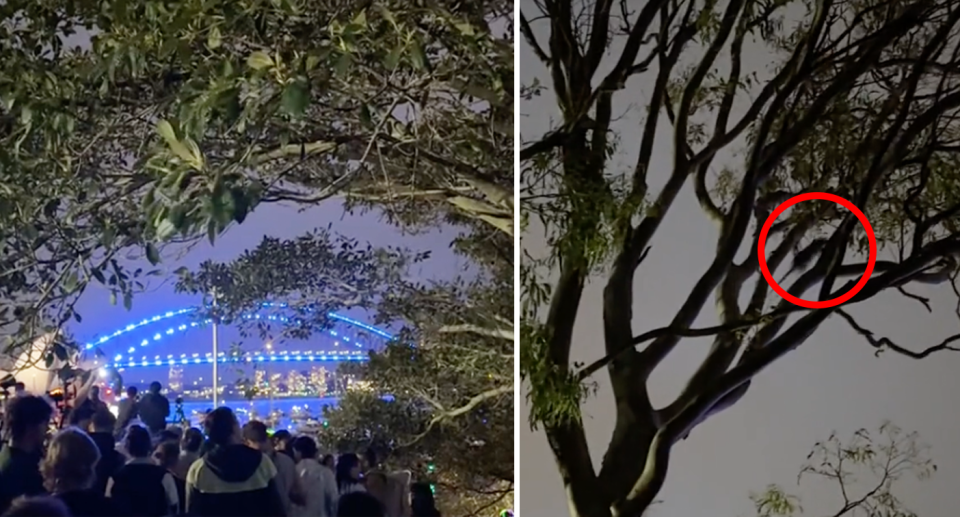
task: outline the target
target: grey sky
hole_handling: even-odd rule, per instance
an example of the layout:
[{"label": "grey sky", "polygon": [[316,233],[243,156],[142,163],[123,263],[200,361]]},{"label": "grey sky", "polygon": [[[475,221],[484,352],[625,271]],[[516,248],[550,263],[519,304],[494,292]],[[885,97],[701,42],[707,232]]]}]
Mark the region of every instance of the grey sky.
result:
[{"label": "grey sky", "polygon": [[[805,515],[824,515],[836,510],[836,488],[824,482],[796,487],[796,476],[814,442],[836,429],[846,436],[861,426],[873,430],[886,418],[907,430],[917,430],[932,447],[940,472],[924,483],[903,482],[898,494],[922,517],[952,516],[960,497],[956,488],[960,483],[960,418],[953,411],[960,380],[956,375],[960,354],[943,353],[918,362],[888,353],[875,359],[872,348],[838,318],[829,319],[809,341],[758,376],[742,402],[701,425],[674,448],[668,479],[651,516],[754,516],[748,494],[775,482],[803,497]],[[689,183],[668,214],[635,281],[634,334],[666,325],[714,256],[716,230],[702,213]],[[933,298],[935,313],[929,315],[920,304],[896,294],[885,294],[853,307],[850,312],[869,328],[906,346],[924,348],[960,330],[949,285],[934,289],[912,288],[915,293]],[[568,507],[560,478],[542,431],[532,432],[526,422],[520,422],[519,513],[526,517],[567,515]],[[654,402],[661,405],[676,394],[710,347],[710,339],[686,339],[654,375],[651,389]],[[603,356],[600,295],[605,278],[594,278],[585,291],[575,329],[571,361],[589,362]],[[614,125],[622,137],[617,166],[628,167],[635,158],[646,96],[652,88],[652,78],[634,79],[613,107],[615,115],[631,110]],[[613,397],[604,370],[596,376],[600,389],[584,406],[585,427],[596,469],[599,465],[614,426]],[[528,141],[542,134],[560,117],[550,93],[521,105],[521,132]],[[650,189],[660,189],[672,164],[671,148],[662,137],[653,159]],[[522,83],[529,84],[535,77],[549,85],[549,76],[523,40],[519,46]],[[523,245],[535,252],[543,249],[543,241],[535,232],[524,236]],[[707,307],[696,326],[716,324],[716,317]],[[531,1],[523,0],[520,6],[529,13],[535,12]],[[529,414],[524,401],[520,415]]]}]

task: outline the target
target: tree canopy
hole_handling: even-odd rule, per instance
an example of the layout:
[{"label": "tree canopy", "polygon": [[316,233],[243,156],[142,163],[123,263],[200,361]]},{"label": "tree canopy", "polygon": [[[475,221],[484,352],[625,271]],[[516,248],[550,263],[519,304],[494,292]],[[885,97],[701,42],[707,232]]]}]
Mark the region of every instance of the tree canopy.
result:
[{"label": "tree canopy", "polygon": [[[544,429],[570,500],[571,511],[582,516],[639,516],[652,503],[666,479],[672,447],[710,416],[738,402],[749,390],[754,376],[805,342],[832,314],[843,318],[875,348],[917,358],[951,347],[960,335],[926,348],[910,348],[878,336],[857,322],[845,308],[895,289],[929,307],[929,301],[907,292],[909,284],[955,285],[960,247],[960,208],[956,119],[960,98],[957,73],[960,3],[875,0],[839,3],[833,0],[756,2],[752,0],[652,2],[545,0],[521,11],[520,29],[527,47],[549,73],[523,88],[522,96],[550,95],[560,120],[543,135],[521,135],[521,217],[527,233],[546,236],[548,253],[525,252],[521,270],[521,373],[527,385],[531,424]],[[881,251],[894,258],[879,261],[862,290],[841,306],[808,311],[774,295],[758,269],[758,231],[771,212],[790,196],[810,192],[828,192],[850,200],[870,218]],[[765,255],[770,270],[791,295],[824,301],[844,294],[864,275],[868,239],[854,215],[831,203],[807,202],[790,209],[772,225]],[[633,292],[652,241],[681,191],[688,185],[717,232],[715,253],[668,326],[637,332],[633,327],[634,303],[647,293]],[[599,472],[593,468],[580,410],[594,376],[604,368],[610,376],[618,416]],[[650,376],[685,338],[711,337],[710,353],[690,375],[682,392],[664,407],[654,407],[647,392]],[[571,363],[572,333],[581,303],[602,303],[605,355],[586,365]],[[640,142],[627,142],[615,130],[616,108],[632,101],[629,85],[645,80]],[[606,277],[602,300],[581,300],[587,279]],[[707,328],[691,327],[711,301],[717,307],[718,325]],[[668,166],[652,166],[655,147],[667,146],[673,158]]]},{"label": "tree canopy", "polygon": [[280,0],[156,2],[12,1],[0,5],[0,143],[0,327],[9,352],[75,318],[74,304],[89,284],[101,284],[129,307],[147,272],[131,270],[126,259],[140,257],[159,264],[165,245],[208,237],[211,241],[263,203],[284,202],[307,206],[338,196],[352,209],[379,209],[395,223],[412,227],[474,219],[505,232],[512,232],[512,6],[502,0],[480,4],[378,1],[347,5],[311,0]]}]

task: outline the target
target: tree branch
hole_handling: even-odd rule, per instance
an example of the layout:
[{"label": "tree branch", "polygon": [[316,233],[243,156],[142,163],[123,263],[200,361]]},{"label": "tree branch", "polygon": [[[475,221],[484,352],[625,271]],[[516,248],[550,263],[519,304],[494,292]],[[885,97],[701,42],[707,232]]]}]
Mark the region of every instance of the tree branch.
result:
[{"label": "tree branch", "polygon": [[512,329],[500,328],[488,328],[477,325],[462,324],[464,325],[450,325],[442,327],[436,332],[441,333],[472,333],[484,336],[497,338],[512,341],[514,338],[514,332]]},{"label": "tree branch", "polygon": [[938,344],[930,346],[920,351],[914,351],[906,348],[895,343],[887,337],[875,338],[873,332],[858,324],[854,318],[846,311],[838,308],[836,311],[855,331],[866,339],[876,350],[875,355],[881,354],[885,348],[905,356],[914,359],[922,359],[934,353],[942,351],[960,351],[960,348],[952,346],[950,344],[960,341],[960,334],[956,334],[945,339]]}]

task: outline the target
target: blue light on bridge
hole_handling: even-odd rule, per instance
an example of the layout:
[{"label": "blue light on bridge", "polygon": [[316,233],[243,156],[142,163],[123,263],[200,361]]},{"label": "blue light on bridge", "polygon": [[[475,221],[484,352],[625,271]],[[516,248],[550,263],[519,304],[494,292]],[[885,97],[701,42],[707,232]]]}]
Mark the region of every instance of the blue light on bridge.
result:
[{"label": "blue light on bridge", "polygon": [[[291,362],[338,361],[367,361],[367,354],[364,350],[341,351],[312,350],[314,351],[297,351],[291,354],[285,351],[268,355],[259,354],[229,355],[219,353],[217,363],[244,362],[274,362],[278,361]],[[195,353],[188,357],[184,354],[177,358],[169,355],[162,359],[157,355],[150,361],[145,355],[138,360],[134,357],[117,354],[113,356],[111,366],[118,368],[200,364],[213,364],[212,353],[207,353],[203,358]],[[89,350],[130,332],[161,321],[195,312],[198,308],[192,307],[168,312],[126,326],[85,345],[85,349]],[[145,347],[166,337],[211,323],[210,319],[199,322],[195,321],[166,329],[140,341],[139,346]],[[385,331],[348,317],[333,313],[327,313],[329,318],[369,332],[385,340],[392,340],[393,336]],[[363,344],[331,329],[328,334],[362,349]],[[262,319],[285,322],[292,320],[284,316],[268,315]],[[287,308],[287,304],[263,303],[261,308]],[[261,319],[261,314],[254,313],[241,316],[245,319]],[[127,354],[135,354],[137,347],[131,346],[126,350]],[[334,345],[339,346],[341,341],[336,341]],[[309,312],[313,309],[303,309]]]}]

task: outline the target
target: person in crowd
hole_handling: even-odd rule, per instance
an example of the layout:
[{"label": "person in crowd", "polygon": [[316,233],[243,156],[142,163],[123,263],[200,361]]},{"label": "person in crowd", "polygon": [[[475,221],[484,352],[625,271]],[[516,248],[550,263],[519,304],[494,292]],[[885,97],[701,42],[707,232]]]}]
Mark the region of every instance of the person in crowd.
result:
[{"label": "person in crowd", "polygon": [[290,432],[286,430],[277,430],[272,436],[273,445],[275,450],[288,455],[292,460],[293,454],[290,445],[293,439],[293,438]]},{"label": "person in crowd", "polygon": [[374,497],[364,492],[352,492],[341,496],[338,502],[337,512],[336,517],[387,517],[380,502]]},{"label": "person in crowd", "polygon": [[64,503],[73,517],[113,517],[121,515],[117,507],[100,492],[92,490],[96,481],[96,466],[100,458],[100,451],[93,439],[81,429],[74,427],[69,427],[57,433],[51,440],[46,454],[40,465],[44,486],[49,493]]},{"label": "person in crowd", "polygon": [[43,496],[35,497],[21,497],[14,501],[6,513],[2,513],[2,517],[72,517],[69,510],[63,502],[55,497]]},{"label": "person in crowd", "polygon": [[125,447],[131,459],[113,475],[105,491],[127,515],[134,515],[142,517],[158,517],[176,514],[179,507],[179,497],[173,476],[164,468],[155,464],[152,457],[154,449],[149,432],[141,426],[133,425],[128,428],[125,439]]},{"label": "person in crowd", "polygon": [[180,442],[181,450],[179,459],[175,471],[177,477],[185,480],[189,469],[194,462],[200,458],[200,451],[204,441],[204,437],[201,431],[197,428],[191,427],[185,431]]},{"label": "person in crowd", "polygon": [[124,464],[127,459],[117,449],[117,444],[113,434],[115,428],[116,418],[107,410],[100,410],[93,415],[88,431],[91,438],[98,447],[100,454],[100,458],[96,468],[96,479],[93,488],[97,493],[104,494],[109,480]]},{"label": "person in crowd", "polygon": [[178,443],[181,437],[175,432],[169,429],[165,429],[156,434],[156,443],[171,442]]},{"label": "person in crowd", "polygon": [[169,400],[161,393],[162,385],[155,381],[150,384],[148,393],[144,395],[138,403],[138,407],[140,418],[152,435],[156,435],[166,428],[166,420],[170,415],[170,407]]},{"label": "person in crowd", "polygon": [[276,482],[277,470],[272,461],[266,455],[243,444],[240,426],[232,410],[226,407],[220,407],[207,414],[204,423],[205,431],[212,448],[189,468],[186,480],[186,510],[189,515],[199,517],[286,517],[286,511]]},{"label": "person in crowd", "polygon": [[297,474],[306,495],[304,504],[295,506],[294,515],[306,517],[335,517],[339,494],[334,473],[329,469],[320,464],[318,460],[318,448],[316,442],[310,436],[298,436],[290,445],[297,462],[296,466]]},{"label": "person in crowd", "polygon": [[334,455],[330,454],[325,454],[321,460],[321,464],[331,470],[332,472],[335,471],[335,467],[336,461]]},{"label": "person in crowd", "polygon": [[411,517],[442,517],[438,509],[437,509],[433,492],[429,484],[420,482],[412,484],[410,488],[411,501],[410,506],[411,511],[410,513]]},{"label": "person in crowd", "polygon": [[365,471],[364,478],[364,485],[368,492],[375,496],[383,504],[385,512],[388,516],[396,516],[407,515],[409,510],[409,487],[411,476],[410,471],[389,472],[383,468],[382,459],[373,447],[369,447],[364,453],[363,462]]},{"label": "person in crowd", "polygon": [[21,496],[34,496],[44,492],[43,479],[40,473],[39,464],[43,454],[42,448],[48,432],[53,410],[50,404],[40,397],[27,395],[10,400],[5,417],[10,439],[0,451],[0,514],[9,507],[13,500]]},{"label": "person in crowd", "polygon": [[302,505],[306,503],[303,489],[297,475],[297,470],[293,459],[286,455],[275,451],[269,438],[266,425],[260,421],[251,420],[242,427],[242,434],[244,442],[247,446],[260,451],[267,455],[274,464],[277,470],[276,484],[289,516],[291,504]]},{"label": "person in crowd", "polygon": [[178,514],[185,514],[185,480],[177,476],[175,472],[180,456],[180,444],[174,441],[165,441],[158,444],[154,452],[154,459],[158,465],[167,470],[172,476],[176,485],[179,505],[177,511]]},{"label": "person in crowd", "polygon": [[360,459],[355,453],[344,453],[339,456],[336,466],[336,480],[340,496],[355,492],[366,492],[360,477],[361,469]]},{"label": "person in crowd", "polygon": [[184,429],[181,424],[171,423],[166,427],[165,433],[169,436],[175,441],[179,443],[182,438],[184,433]]},{"label": "person in crowd", "polygon": [[368,471],[364,475],[364,486],[367,492],[378,500],[384,508],[384,513],[390,517],[394,517],[393,513],[387,511],[388,504],[390,497],[387,474],[380,469]]},{"label": "person in crowd", "polygon": [[100,411],[110,411],[106,404],[100,399],[100,386],[94,385],[89,388],[86,396],[82,397],[82,400],[78,400],[75,408],[71,413],[70,420],[71,424],[83,429],[87,429],[94,415]]},{"label": "person in crowd", "polygon": [[138,408],[138,390],[136,386],[128,386],[126,390],[126,397],[119,402],[118,409],[117,419],[113,435],[117,438],[121,437],[124,431],[133,421],[139,417]]}]

